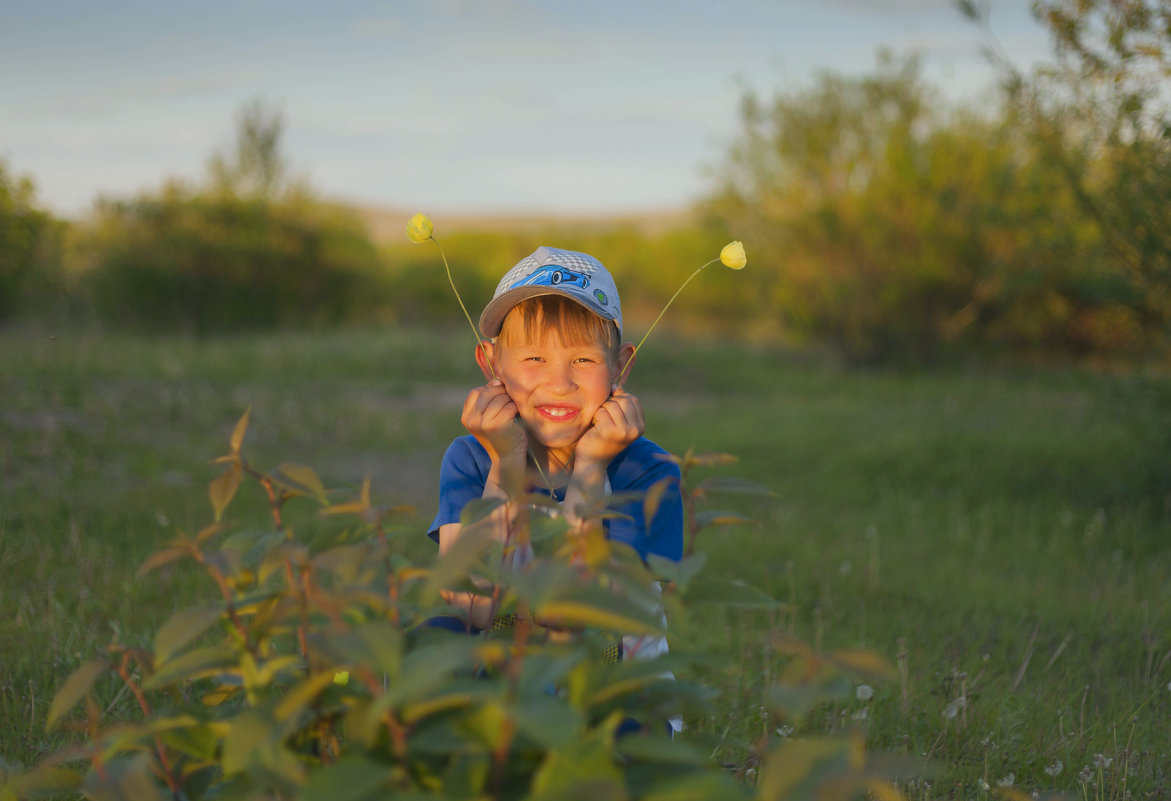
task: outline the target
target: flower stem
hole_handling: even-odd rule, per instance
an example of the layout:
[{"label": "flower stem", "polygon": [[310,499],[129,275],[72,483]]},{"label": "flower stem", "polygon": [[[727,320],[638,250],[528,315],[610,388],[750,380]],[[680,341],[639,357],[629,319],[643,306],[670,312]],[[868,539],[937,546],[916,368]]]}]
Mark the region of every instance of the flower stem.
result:
[{"label": "flower stem", "polygon": [[702,265],[693,272],[680,286],[668,301],[638,344],[624,368],[616,383],[621,386],[629,368],[638,352],[667,310],[686,285],[700,273],[704,268],[720,260],[716,258]]},{"label": "flower stem", "polygon": [[494,379],[498,378],[495,373],[494,368],[483,347],[483,343],[474,323],[472,321],[469,313],[454,283],[449,265],[442,247],[436,238],[433,235],[429,237],[438,247],[444,264],[449,283],[472,330],[478,347],[483,353],[485,358],[484,360],[488,365]]}]

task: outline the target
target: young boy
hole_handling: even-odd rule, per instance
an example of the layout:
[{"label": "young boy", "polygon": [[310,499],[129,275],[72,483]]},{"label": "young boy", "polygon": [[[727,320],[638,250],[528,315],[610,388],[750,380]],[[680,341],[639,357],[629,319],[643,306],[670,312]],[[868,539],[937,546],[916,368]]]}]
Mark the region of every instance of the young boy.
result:
[{"label": "young boy", "polygon": [[[505,498],[509,481],[524,480],[526,490],[551,494],[572,524],[589,525],[577,515],[587,500],[609,493],[643,493],[666,478],[666,490],[652,519],[646,521],[641,497],[616,508],[630,519],[614,518],[601,521],[608,538],[630,544],[644,559],[651,553],[677,561],[682,555],[682,510],[678,465],[661,457],[667,452],[644,436],[644,418],[639,400],[617,384],[634,358],[634,345],[622,342],[622,319],[618,292],[608,270],[591,255],[543,246],[516,264],[501,280],[479,320],[480,331],[492,340],[477,347],[475,357],[488,383],[469,392],[460,419],[470,434],[457,438],[448,449],[441,465],[439,510],[428,532],[443,553],[461,535],[460,514],[467,502],[479,498]],[[461,594],[448,599],[467,610],[471,627],[484,628],[490,624],[491,604],[489,597]],[[509,507],[496,510],[502,531],[507,530]],[[665,649],[665,643],[646,643],[642,657]],[[517,553],[515,564],[525,562],[530,551]]]}]

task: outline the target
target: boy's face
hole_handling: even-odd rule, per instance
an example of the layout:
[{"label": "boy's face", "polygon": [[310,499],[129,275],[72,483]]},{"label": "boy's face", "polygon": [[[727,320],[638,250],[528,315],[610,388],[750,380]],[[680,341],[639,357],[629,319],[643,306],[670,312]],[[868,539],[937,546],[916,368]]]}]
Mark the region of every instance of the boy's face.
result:
[{"label": "boy's face", "polygon": [[517,408],[521,419],[531,436],[548,449],[565,451],[571,449],[592,424],[595,412],[610,396],[613,382],[618,375],[606,349],[599,343],[564,344],[556,331],[545,330],[545,335],[535,341],[518,331],[515,336],[501,337],[493,350],[493,360],[497,374]]}]

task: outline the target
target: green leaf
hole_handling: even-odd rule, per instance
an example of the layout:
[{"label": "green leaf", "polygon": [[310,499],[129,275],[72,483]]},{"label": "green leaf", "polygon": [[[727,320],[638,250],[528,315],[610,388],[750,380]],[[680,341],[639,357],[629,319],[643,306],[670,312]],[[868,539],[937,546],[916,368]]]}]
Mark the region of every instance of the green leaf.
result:
[{"label": "green leaf", "polygon": [[250,411],[250,406],[237,422],[230,437],[229,443],[231,451],[234,455],[239,453],[241,449],[243,440],[249,423]]},{"label": "green leaf", "polygon": [[343,586],[359,583],[357,577],[365,572],[371,565],[371,546],[369,542],[352,545],[340,545],[332,547],[314,556],[312,560],[315,570],[330,573],[336,576]]},{"label": "green leaf", "polygon": [[705,453],[703,454],[693,455],[689,454],[688,459],[689,464],[706,467],[727,465],[739,461],[738,457],[732,454],[724,453]]},{"label": "green leaf", "polygon": [[46,730],[51,729],[61,716],[70,710],[74,705],[88,694],[97,678],[110,667],[106,660],[96,659],[85,662],[79,666],[65,681],[55,695],[50,705],[46,726]]},{"label": "green leaf", "polygon": [[579,663],[589,658],[588,650],[582,648],[573,648],[565,652],[557,652],[550,649],[526,654],[522,667],[522,675],[519,683],[522,688],[544,688],[549,686],[563,684],[566,675]]},{"label": "green leaf", "polygon": [[456,637],[446,641],[437,641],[433,644],[421,646],[409,652],[403,660],[401,672],[396,680],[391,682],[386,694],[377,702],[395,705],[409,701],[421,702],[433,692],[450,684],[454,673],[461,668],[469,669],[476,664],[476,653],[481,642],[478,638]]},{"label": "green leaf", "polygon": [[775,497],[775,492],[755,482],[740,478],[712,476],[700,481],[696,486],[696,490],[701,490],[707,492],[716,491],[760,495]]},{"label": "green leaf", "polygon": [[861,677],[879,679],[893,678],[895,671],[884,657],[873,651],[858,649],[846,649],[831,652],[826,657],[828,661],[840,669]]},{"label": "green leaf", "polygon": [[465,687],[453,689],[452,686],[446,686],[441,694],[430,697],[417,703],[404,703],[401,708],[400,717],[402,723],[409,726],[413,726],[421,720],[429,716],[456,709],[468,707],[474,703],[491,696],[490,688],[478,687]]},{"label": "green leaf", "polygon": [[625,801],[627,795],[622,776],[614,759],[613,733],[622,715],[617,712],[601,725],[563,747],[549,751],[533,778],[530,801]]},{"label": "green leaf", "polygon": [[294,463],[282,463],[270,476],[273,482],[284,489],[300,494],[311,496],[323,505],[328,505],[328,501],[323,483],[312,469],[306,466]]},{"label": "green leaf", "polygon": [[550,516],[546,515],[533,515],[529,522],[529,541],[534,544],[549,540],[557,539],[565,536],[570,526],[568,519],[563,515]]},{"label": "green leaf", "polygon": [[814,684],[781,683],[769,689],[768,698],[773,708],[783,712],[786,719],[799,720],[816,707],[828,701],[844,700],[848,696],[850,689],[850,682],[830,681]]},{"label": "green leaf", "polygon": [[238,656],[233,648],[225,645],[219,645],[189,652],[161,665],[156,665],[156,672],[143,683],[143,689],[157,689],[182,681],[208,677],[230,672],[239,673]]},{"label": "green leaf", "polygon": [[[854,779],[852,762],[861,755],[858,742],[853,738],[846,737],[792,738],[768,753],[763,763],[759,785],[759,798],[820,798],[833,780]],[[846,791],[840,797],[854,797],[849,788],[840,788]]]},{"label": "green leaf", "polygon": [[[732,801],[751,798],[751,788],[738,782],[728,772],[718,772],[694,773],[688,772],[676,779],[661,780],[655,784],[648,794],[641,796],[642,801],[710,801],[715,798],[721,801]],[[635,738],[625,738],[620,744],[620,749],[624,750],[626,740]]]},{"label": "green leaf", "polygon": [[196,724],[162,731],[158,736],[168,747],[190,757],[199,762],[211,761],[215,758],[218,740],[215,730],[207,724]]},{"label": "green leaf", "polygon": [[520,702],[512,707],[512,714],[519,731],[546,748],[557,748],[569,745],[580,733],[583,722],[578,711],[559,699],[542,694]]},{"label": "green leaf", "polygon": [[512,588],[518,597],[528,601],[531,606],[536,606],[564,591],[564,587],[572,585],[575,577],[572,568],[566,561],[539,557],[528,564],[527,568],[513,576]]},{"label": "green leaf", "polygon": [[[6,801],[9,797],[13,801],[44,798],[59,798],[67,794],[75,794],[83,776],[74,770],[63,766],[55,766],[41,763],[25,774],[9,775],[7,785],[4,781],[5,776],[0,773],[0,799]],[[11,795],[5,795],[5,791],[11,791]]]},{"label": "green leaf", "polygon": [[131,756],[115,758],[104,763],[99,771],[96,767],[90,770],[83,779],[82,790],[85,797],[97,801],[163,801],[163,793],[153,774],[150,754],[141,752]]},{"label": "green leaf", "polygon": [[261,775],[275,783],[281,791],[273,794],[279,797],[291,797],[299,785],[305,781],[306,764],[284,744],[291,732],[258,709],[246,709],[230,719],[230,724],[223,742],[221,764],[225,777],[247,772],[250,776]]},{"label": "green leaf", "polygon": [[288,720],[295,720],[297,714],[312,702],[320,693],[333,684],[335,672],[330,670],[311,675],[288,691],[274,710],[274,717],[279,723]]},{"label": "green leaf", "polygon": [[667,490],[676,479],[669,477],[660,480],[651,486],[646,492],[643,501],[644,519],[648,521],[652,521],[656,514],[661,503],[663,496]]},{"label": "green leaf", "polygon": [[694,577],[706,565],[707,555],[703,552],[697,552],[679,561],[670,560],[655,554],[648,554],[648,564],[655,575],[664,580],[674,582],[680,591],[684,590]]},{"label": "green leaf", "polygon": [[433,580],[435,586],[445,588],[467,577],[472,569],[493,544],[494,540],[492,527],[487,525],[468,525],[462,529],[458,538],[437,560]]},{"label": "green leaf", "polygon": [[465,527],[470,526],[484,519],[496,509],[505,504],[507,500],[500,498],[479,498],[468,502],[461,511],[460,524]]},{"label": "green leaf", "polygon": [[649,634],[664,633],[661,620],[653,613],[599,587],[586,587],[567,595],[546,600],[537,605],[534,613],[538,620],[562,627],[583,627],[596,628],[624,634]]},{"label": "green leaf", "polygon": [[220,546],[221,550],[237,552],[242,555],[243,563],[252,566],[258,562],[267,548],[274,542],[280,542],[286,539],[284,532],[279,531],[248,529],[235,532],[225,538]]},{"label": "green leaf", "polygon": [[468,711],[464,716],[460,725],[472,734],[479,743],[490,749],[494,749],[499,746],[506,728],[511,722],[511,712],[499,699],[490,699]]},{"label": "green leaf", "polygon": [[685,765],[704,766],[710,761],[708,753],[681,739],[676,740],[665,736],[626,736],[617,742],[618,751],[626,757],[643,761]]},{"label": "green leaf", "polygon": [[234,496],[241,483],[242,471],[239,463],[234,461],[215,479],[209,484],[209,496],[214,512],[214,518],[217,523],[221,521],[223,512]]},{"label": "green leaf", "polygon": [[388,798],[395,794],[389,793],[385,786],[391,775],[390,766],[359,756],[346,756],[335,763],[314,771],[298,796],[301,801],[363,801]]},{"label": "green leaf", "polygon": [[442,785],[446,798],[473,799],[483,798],[483,790],[490,775],[491,763],[489,753],[460,753],[458,748],[455,748],[453,757],[443,772]]},{"label": "green leaf", "polygon": [[769,638],[770,646],[780,653],[807,659],[817,656],[811,646],[806,642],[793,634],[780,630],[772,633]]},{"label": "green leaf", "polygon": [[757,522],[752,519],[736,513],[716,510],[705,510],[696,514],[695,519],[701,528],[728,525],[751,525]]},{"label": "green leaf", "polygon": [[151,570],[187,555],[188,551],[184,548],[178,547],[172,547],[151,554],[143,563],[140,567],[137,574],[139,578]]},{"label": "green leaf", "polygon": [[283,571],[287,563],[293,565],[295,569],[299,567],[308,559],[309,553],[308,547],[302,544],[285,540],[265,550],[256,569],[258,583],[264,584],[275,571]]},{"label": "green leaf", "polygon": [[247,709],[229,719],[230,726],[224,742],[221,765],[225,775],[230,776],[245,771],[254,760],[254,752],[269,746],[276,728],[271,721],[264,719],[258,711],[253,709]]},{"label": "green leaf", "polygon": [[703,603],[712,603],[741,608],[751,608],[772,609],[781,606],[773,598],[739,580],[733,580],[713,578],[704,578],[691,582],[683,596],[684,602],[688,604]]},{"label": "green leaf", "polygon": [[221,604],[209,606],[194,606],[181,610],[173,615],[157,631],[154,642],[154,656],[156,664],[163,664],[175,653],[180,650],[214,624],[223,615],[223,608]]},{"label": "green leaf", "polygon": [[364,623],[349,632],[329,632],[322,642],[323,649],[335,658],[338,667],[353,666],[364,666],[378,674],[386,674],[391,682],[396,681],[401,668],[403,644],[402,632],[383,619]]}]

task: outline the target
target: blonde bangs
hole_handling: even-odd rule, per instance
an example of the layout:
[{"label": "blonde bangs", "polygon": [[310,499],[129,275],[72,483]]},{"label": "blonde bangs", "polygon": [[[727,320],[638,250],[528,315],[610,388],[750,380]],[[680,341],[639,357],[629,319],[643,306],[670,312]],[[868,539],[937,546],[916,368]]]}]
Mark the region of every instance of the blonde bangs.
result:
[{"label": "blonde bangs", "polygon": [[579,304],[561,295],[542,295],[523,300],[511,309],[504,319],[497,342],[505,347],[526,343],[544,344],[550,332],[555,333],[563,346],[587,345],[601,347],[606,353],[612,366],[617,364],[620,345],[617,329],[613,322],[603,319]]}]

